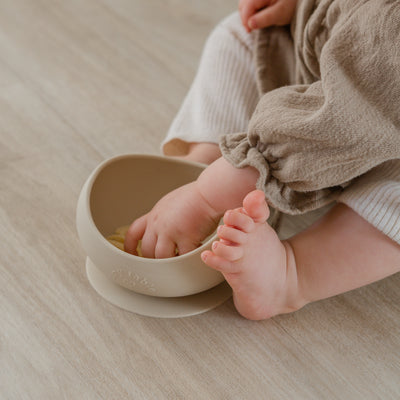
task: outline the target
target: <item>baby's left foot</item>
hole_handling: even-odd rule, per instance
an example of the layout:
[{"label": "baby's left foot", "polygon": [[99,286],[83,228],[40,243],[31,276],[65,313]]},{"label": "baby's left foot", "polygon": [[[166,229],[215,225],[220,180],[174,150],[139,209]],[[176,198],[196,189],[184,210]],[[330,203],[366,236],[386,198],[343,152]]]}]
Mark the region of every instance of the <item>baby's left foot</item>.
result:
[{"label": "baby's left foot", "polygon": [[263,192],[257,190],[248,194],[244,200],[242,208],[227,211],[224,216],[224,224],[217,229],[220,240],[213,243],[211,251],[203,251],[202,256],[203,261],[210,267],[220,271],[232,288],[234,302],[238,312],[247,318],[256,320],[268,318],[278,314],[290,312],[296,310],[297,283],[296,270],[290,247],[287,243],[280,241],[276,233],[266,222],[269,215],[269,210]]}]

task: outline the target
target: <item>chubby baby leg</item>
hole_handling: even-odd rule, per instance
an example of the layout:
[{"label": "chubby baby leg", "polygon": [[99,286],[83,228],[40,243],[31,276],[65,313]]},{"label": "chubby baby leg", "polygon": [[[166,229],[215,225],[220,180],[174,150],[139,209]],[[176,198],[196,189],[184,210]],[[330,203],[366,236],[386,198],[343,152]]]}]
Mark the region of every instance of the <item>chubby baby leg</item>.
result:
[{"label": "chubby baby leg", "polygon": [[202,252],[202,259],[208,266],[220,271],[232,288],[234,303],[239,313],[249,319],[256,320],[265,319],[278,314],[295,311],[291,299],[296,296],[295,292],[297,288],[296,269],[291,267],[291,263],[288,263],[288,254],[291,250],[288,244],[280,241],[276,233],[266,222],[269,215],[269,211],[263,192],[258,190],[248,193],[243,202],[243,207],[225,212],[223,223],[218,229],[219,240],[214,242],[211,251]]}]

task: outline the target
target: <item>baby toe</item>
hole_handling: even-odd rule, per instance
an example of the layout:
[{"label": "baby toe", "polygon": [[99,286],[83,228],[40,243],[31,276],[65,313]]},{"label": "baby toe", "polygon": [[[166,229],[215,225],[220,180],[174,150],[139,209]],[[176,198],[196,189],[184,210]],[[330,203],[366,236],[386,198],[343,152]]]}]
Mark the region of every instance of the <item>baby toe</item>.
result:
[{"label": "baby toe", "polygon": [[201,253],[201,257],[204,263],[208,266],[214,269],[223,273],[225,273],[230,272],[232,264],[231,262],[223,258],[216,255],[211,251],[208,251],[208,250]]},{"label": "baby toe", "polygon": [[243,207],[245,214],[249,216],[256,222],[265,222],[268,218],[270,213],[269,208],[265,200],[265,193],[259,190],[255,190],[246,195],[243,201]]},{"label": "baby toe", "polygon": [[225,277],[229,274],[229,276],[238,272],[238,267],[237,263],[228,260],[215,254],[211,251],[208,250],[201,253],[201,257],[203,261],[207,266],[223,273]]},{"label": "baby toe", "polygon": [[242,209],[237,209],[233,210],[228,210],[225,214],[223,220],[225,225],[233,227],[238,229],[244,232],[249,233],[253,231],[255,224],[252,218],[245,214]]},{"label": "baby toe", "polygon": [[218,228],[217,233],[219,237],[220,238],[226,241],[228,241],[234,244],[245,244],[247,241],[247,234],[241,230],[237,229],[233,227],[224,225],[220,225]]},{"label": "baby toe", "polygon": [[212,251],[214,254],[231,262],[236,261],[243,257],[243,249],[241,246],[229,245],[220,241],[215,241],[212,245]]}]

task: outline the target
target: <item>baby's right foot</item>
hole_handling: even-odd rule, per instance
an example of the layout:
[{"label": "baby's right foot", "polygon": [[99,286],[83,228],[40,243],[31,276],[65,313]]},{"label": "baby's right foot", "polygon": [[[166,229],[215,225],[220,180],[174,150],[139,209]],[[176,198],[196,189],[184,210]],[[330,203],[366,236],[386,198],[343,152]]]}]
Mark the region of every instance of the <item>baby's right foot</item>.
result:
[{"label": "baby's right foot", "polygon": [[265,200],[264,192],[254,191],[247,195],[243,202],[243,208],[226,211],[224,218],[224,224],[217,229],[220,240],[213,243],[211,251],[202,252],[202,259],[210,267],[220,271],[232,288],[235,305],[240,314],[249,319],[265,319],[278,314],[294,311],[298,308],[294,300],[297,295],[297,278],[295,265],[290,246],[285,242],[281,242],[276,233],[266,222],[269,215],[269,210]]}]

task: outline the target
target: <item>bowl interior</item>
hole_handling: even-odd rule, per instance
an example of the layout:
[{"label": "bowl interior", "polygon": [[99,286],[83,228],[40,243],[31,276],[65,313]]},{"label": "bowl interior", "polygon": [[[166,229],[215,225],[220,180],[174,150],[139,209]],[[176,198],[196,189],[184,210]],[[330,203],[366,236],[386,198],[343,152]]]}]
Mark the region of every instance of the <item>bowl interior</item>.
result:
[{"label": "bowl interior", "polygon": [[159,199],[172,190],[195,180],[205,167],[199,164],[192,164],[173,159],[154,156],[123,156],[111,160],[102,167],[95,176],[92,184],[89,197],[91,216],[97,228],[104,237],[113,233],[117,227],[130,224],[134,220],[149,211]]}]

